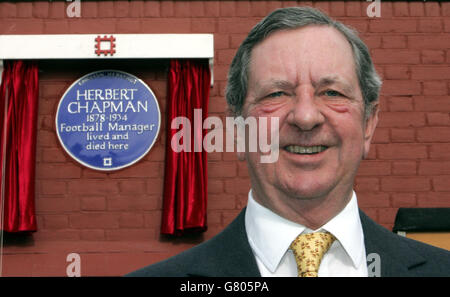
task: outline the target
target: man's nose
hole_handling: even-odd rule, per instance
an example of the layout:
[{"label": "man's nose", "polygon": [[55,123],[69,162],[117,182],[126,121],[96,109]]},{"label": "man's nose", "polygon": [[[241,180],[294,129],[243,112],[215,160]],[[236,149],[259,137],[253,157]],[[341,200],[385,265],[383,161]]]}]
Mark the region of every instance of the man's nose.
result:
[{"label": "man's nose", "polygon": [[324,122],[325,118],[321,111],[320,107],[315,97],[314,90],[312,87],[305,86],[305,87],[298,87],[292,109],[288,118],[291,124],[295,125],[303,131],[309,131],[320,125]]}]

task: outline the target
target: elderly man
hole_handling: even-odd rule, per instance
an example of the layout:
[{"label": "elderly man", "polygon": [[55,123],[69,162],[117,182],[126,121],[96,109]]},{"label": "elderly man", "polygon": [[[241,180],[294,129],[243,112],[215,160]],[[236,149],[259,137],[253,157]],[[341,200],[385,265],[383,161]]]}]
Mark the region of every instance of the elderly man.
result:
[{"label": "elderly man", "polygon": [[[247,207],[225,230],[212,239],[165,261],[149,266],[131,274],[135,276],[365,276],[372,274],[384,276],[429,276],[450,275],[450,253],[394,234],[376,224],[358,209],[356,194],[353,190],[354,179],[361,160],[367,155],[377,122],[378,96],[381,82],[375,71],[367,47],[352,30],[312,8],[287,8],[274,11],[253,28],[238,50],[230,69],[226,96],[231,111],[235,116],[279,118],[279,142],[278,161],[271,163],[260,163],[262,152],[238,152],[238,158],[247,162],[251,183]],[[367,269],[368,260],[378,261],[374,271]]]}]

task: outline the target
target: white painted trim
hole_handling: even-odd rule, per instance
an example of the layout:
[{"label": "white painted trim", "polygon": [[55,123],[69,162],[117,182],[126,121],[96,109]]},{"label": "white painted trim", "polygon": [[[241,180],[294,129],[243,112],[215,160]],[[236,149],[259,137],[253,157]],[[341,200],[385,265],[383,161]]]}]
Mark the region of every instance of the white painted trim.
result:
[{"label": "white painted trim", "polygon": [[[0,35],[0,60],[5,59],[136,59],[191,58],[205,58],[209,59],[211,74],[211,86],[213,86],[213,75],[214,45],[213,34],[60,34],[28,35]],[[97,36],[111,36],[115,36],[115,54],[112,56],[96,55],[95,50],[96,40]]]},{"label": "white painted trim", "polygon": [[[213,38],[213,34],[61,34],[47,35],[0,35],[0,59],[79,59],[102,58],[107,59],[130,58],[214,58]],[[116,53],[112,56],[97,56],[95,53],[96,36],[109,36],[113,35],[116,39]]]}]

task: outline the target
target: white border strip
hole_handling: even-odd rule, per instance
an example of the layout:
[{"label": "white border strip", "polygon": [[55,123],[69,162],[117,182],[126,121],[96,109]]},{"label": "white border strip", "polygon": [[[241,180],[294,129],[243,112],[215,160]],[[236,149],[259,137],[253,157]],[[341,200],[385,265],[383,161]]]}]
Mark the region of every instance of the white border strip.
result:
[{"label": "white border strip", "polygon": [[[106,59],[129,58],[205,58],[212,59],[214,56],[213,34],[59,34],[53,35],[0,35],[0,59],[79,59],[102,58]],[[115,47],[116,53],[112,56],[98,56],[95,53],[96,37],[99,36],[103,37],[112,35],[116,38]]]}]

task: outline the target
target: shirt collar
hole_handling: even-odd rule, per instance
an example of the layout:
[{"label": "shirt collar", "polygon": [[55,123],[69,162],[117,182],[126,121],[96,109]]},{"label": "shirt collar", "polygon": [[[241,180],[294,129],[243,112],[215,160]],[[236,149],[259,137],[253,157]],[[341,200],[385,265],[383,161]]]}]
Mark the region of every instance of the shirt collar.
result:
[{"label": "shirt collar", "polygon": [[[253,251],[257,256],[271,272],[275,271],[291,243],[299,234],[311,231],[304,226],[288,220],[278,215],[269,209],[261,205],[254,200],[251,189],[248,195],[248,202],[245,219],[245,224],[249,243]],[[358,267],[363,259],[364,253],[364,240],[357,202],[356,194],[353,192],[351,199],[344,209],[337,215],[320,228],[329,232],[335,236],[351,259],[355,267]]]}]

